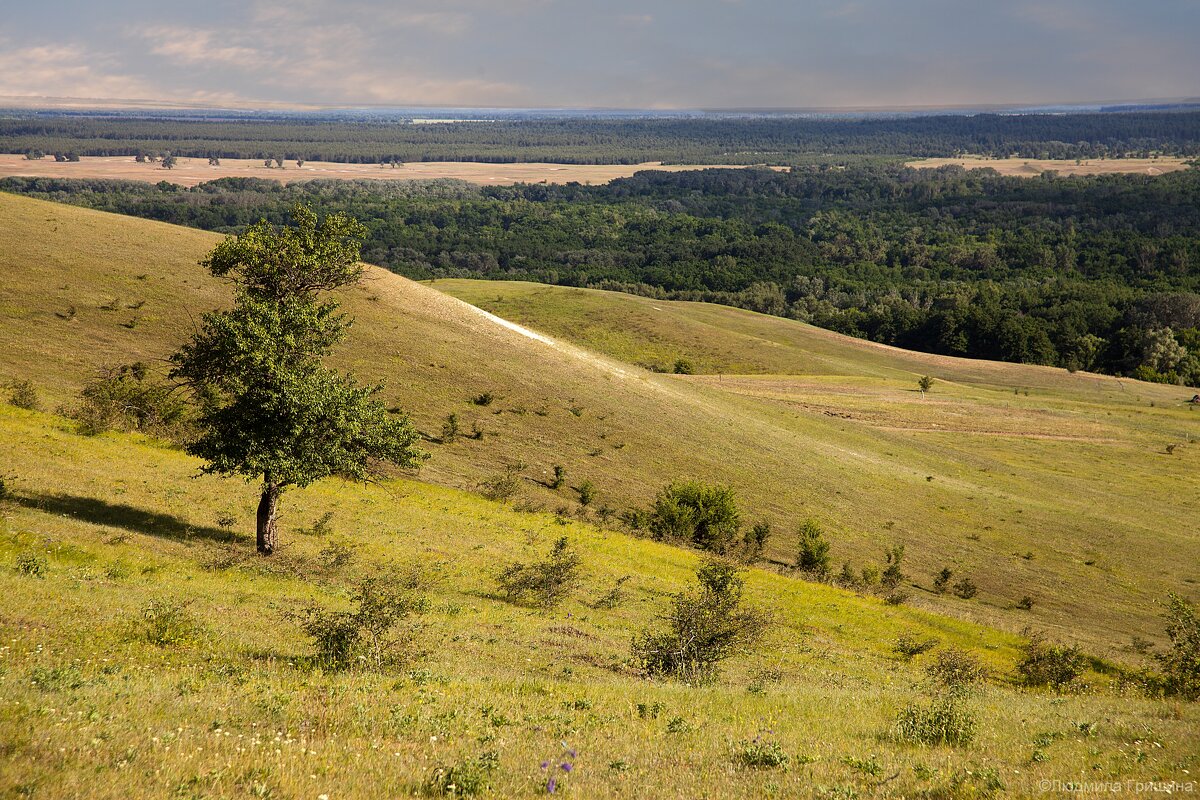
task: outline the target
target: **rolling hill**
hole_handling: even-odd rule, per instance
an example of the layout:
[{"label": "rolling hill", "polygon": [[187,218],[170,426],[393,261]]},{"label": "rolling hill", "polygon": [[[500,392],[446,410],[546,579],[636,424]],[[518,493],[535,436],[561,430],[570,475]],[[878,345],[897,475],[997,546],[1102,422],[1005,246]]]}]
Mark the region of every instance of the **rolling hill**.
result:
[{"label": "rolling hill", "polygon": [[[1031,623],[1118,659],[1131,637],[1157,637],[1159,602],[1167,591],[1194,587],[1200,548],[1193,521],[1200,505],[1195,417],[1181,389],[1037,367],[952,359],[894,350],[784,320],[721,307],[523,284],[438,281],[433,289],[372,268],[365,284],[346,298],[358,321],[337,360],[366,379],[387,381],[389,400],[410,411],[420,428],[436,439],[447,414],[457,413],[464,431],[478,426],[481,438],[429,445],[432,455],[422,479],[467,489],[515,464],[521,467],[526,507],[579,510],[576,492],[542,487],[554,464],[564,465],[571,488],[587,480],[599,489],[589,514],[644,505],[670,480],[688,476],[729,483],[737,490],[747,520],[770,519],[776,532],[768,555],[790,564],[798,520],[815,517],[832,533],[834,562],[879,563],[884,548],[903,542],[916,605],[1017,631]],[[0,379],[27,378],[39,385],[51,407],[64,402],[101,365],[163,358],[189,333],[201,312],[224,301],[227,290],[196,264],[218,238],[203,232],[1,195],[0,268],[3,272]],[[980,594],[970,602],[923,591],[943,564],[975,580]],[[680,376],[652,374],[636,363],[671,362],[689,357],[705,372],[739,373]],[[926,373],[937,379],[933,392],[922,398],[915,379]],[[493,318],[439,290],[455,293],[507,319]],[[1026,594],[1035,601],[1031,611],[1012,608]]]},{"label": "rolling hill", "polygon": [[[1144,698],[1120,685],[1120,670],[1095,658],[1078,691],[1056,694],[1014,685],[1024,623],[1117,655],[1128,634],[1160,639],[1157,597],[1193,578],[1196,446],[1184,442],[1168,457],[1159,445],[1192,422],[1175,389],[1005,365],[932,360],[729,309],[524,285],[449,283],[443,288],[506,314],[498,318],[434,289],[376,270],[345,301],[358,320],[337,360],[363,378],[387,380],[389,397],[430,434],[431,461],[421,474],[361,487],[330,480],[286,496],[283,548],[268,560],[253,555],[249,530],[257,491],[243,482],[197,476],[198,461],[141,434],[82,435],[61,415],[0,405],[0,797],[363,797],[469,793],[455,781],[486,771],[484,796],[544,795],[553,772],[558,792],[581,797],[953,797],[1030,796],[1054,780],[1182,780],[1195,769],[1196,705]],[[189,334],[199,314],[229,297],[195,262],[218,240],[202,232],[0,195],[0,380],[34,380],[46,410],[68,403],[99,366],[141,359],[154,364]],[[700,554],[605,528],[595,507],[643,505],[665,481],[686,474],[734,484],[748,518],[775,521],[774,559],[790,560],[795,521],[814,515],[832,531],[836,559],[877,562],[884,545],[907,543],[913,600],[901,606],[761,568],[746,571],[746,599],[774,618],[765,648],[734,657],[717,683],[698,687],[637,676],[628,659],[631,636],[660,622],[672,595],[689,588]],[[306,608],[348,609],[359,581],[420,565],[426,599],[411,631],[410,662],[395,668],[328,671],[314,664],[302,624]],[[962,703],[978,730],[962,747],[906,745],[894,736],[897,715],[928,692],[927,664],[949,647],[971,651],[991,676]],[[498,596],[494,575],[507,562],[538,557],[563,535],[581,552],[583,581],[557,609],[519,607]],[[739,364],[742,375],[661,376],[632,364],[653,357]],[[981,593],[972,601],[936,596],[919,589],[943,562],[975,577]],[[524,499],[505,505],[465,490],[521,459]],[[593,507],[580,509],[575,492],[537,483],[555,462],[601,491]],[[435,441],[446,414],[484,431],[479,440]],[[936,652],[903,657],[899,637],[936,642]],[[923,400],[912,388],[926,371],[939,380]],[[1023,593],[1037,595],[1032,610],[1008,608]]]}]

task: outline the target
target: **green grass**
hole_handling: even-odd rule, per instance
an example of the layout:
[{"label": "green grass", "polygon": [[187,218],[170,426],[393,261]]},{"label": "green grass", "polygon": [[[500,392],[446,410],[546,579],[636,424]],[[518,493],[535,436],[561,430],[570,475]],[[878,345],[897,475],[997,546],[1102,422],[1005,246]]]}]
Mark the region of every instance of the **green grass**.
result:
[{"label": "green grass", "polygon": [[[15,797],[371,797],[414,793],[443,768],[492,750],[498,756],[490,796],[521,797],[545,792],[540,761],[563,756],[562,742],[579,753],[566,792],[576,797],[828,796],[840,786],[865,796],[944,791],[957,779],[977,788],[997,779],[1015,796],[1033,794],[1039,780],[1061,778],[1181,780],[1196,767],[1197,707],[1118,696],[1099,675],[1088,674],[1094,690],[1062,697],[1011,686],[1016,639],[997,631],[758,570],[748,573],[748,600],[774,609],[777,624],[763,652],[736,658],[718,684],[700,689],[639,679],[625,664],[631,635],[659,614],[699,564],[697,554],[542,514],[518,512],[468,493],[406,479],[363,488],[330,482],[288,495],[285,548],[269,561],[251,555],[251,537],[219,526],[217,518],[251,512],[255,489],[238,481],[196,476],[197,461],[134,434],[81,437],[59,417],[0,406],[0,428],[15,492],[0,521],[0,631],[3,638],[0,793]],[[393,672],[327,673],[306,665],[312,648],[288,613],[311,603],[342,607],[356,578],[417,562],[439,577],[415,640],[426,655]],[[894,742],[890,732],[898,711],[919,695],[925,655],[907,663],[891,653],[891,643],[907,632],[976,652],[996,677],[969,705],[979,719],[981,735],[967,748],[919,747]],[[497,599],[492,575],[507,561],[543,552],[564,534],[584,553],[584,585],[551,613],[516,607]],[[148,603],[179,601],[198,632],[166,647],[149,642],[139,621]],[[762,735],[790,758],[787,770],[745,766],[742,744]],[[319,552],[332,539],[352,544],[357,557],[338,571],[323,569]],[[591,604],[625,574],[629,598],[613,610]],[[45,576],[23,575],[13,567],[20,553],[44,555]],[[320,538],[297,532],[333,510],[332,533]],[[871,784],[896,774],[876,792]]]},{"label": "green grass", "polygon": [[[480,427],[482,438],[427,445],[433,456],[419,477],[426,482],[472,490],[513,462],[523,462],[521,498],[530,507],[579,513],[578,487],[589,481],[598,494],[586,513],[646,505],[669,480],[689,476],[732,484],[748,522],[770,519],[776,532],[767,554],[778,563],[791,563],[798,520],[815,516],[831,534],[834,566],[849,558],[856,568],[881,561],[884,547],[906,543],[914,605],[1015,632],[1030,624],[1110,658],[1134,660],[1125,647],[1134,635],[1161,642],[1158,604],[1171,589],[1194,595],[1200,552],[1194,521],[1200,509],[1200,446],[1194,442],[1197,410],[1182,403],[1180,389],[1044,368],[951,359],[880,347],[789,321],[717,306],[654,301],[624,295],[521,284],[439,281],[432,288],[372,269],[364,286],[347,294],[347,307],[359,320],[336,360],[365,379],[388,382],[387,401],[410,410],[419,428],[436,438],[448,413],[457,413],[462,431]],[[227,300],[228,291],[195,263],[219,239],[202,232],[0,194],[0,381],[30,379],[50,409],[69,401],[96,367],[141,358],[157,364],[192,331],[200,313]],[[509,330],[442,292],[443,288],[559,338],[552,346]],[[938,570],[946,564],[981,587],[971,602],[926,592]],[[630,364],[681,357],[726,375],[657,376]],[[568,485],[555,492],[545,487],[554,464],[565,465]],[[915,386],[924,373],[938,381],[924,399]],[[253,516],[243,508],[236,527],[245,532]],[[1036,600],[1031,611],[1013,608],[1027,594]],[[471,400],[486,391],[496,398],[486,407]]]}]

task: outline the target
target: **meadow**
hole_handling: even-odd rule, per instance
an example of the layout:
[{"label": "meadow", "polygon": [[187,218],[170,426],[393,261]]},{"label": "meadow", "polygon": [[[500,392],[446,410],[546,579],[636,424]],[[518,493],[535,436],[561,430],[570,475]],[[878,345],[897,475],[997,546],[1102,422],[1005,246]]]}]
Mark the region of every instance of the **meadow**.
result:
[{"label": "meadow", "polygon": [[[1147,659],[1128,646],[1133,635],[1162,646],[1165,592],[1194,590],[1197,454],[1180,388],[1055,369],[909,353],[740,309],[530,284],[471,281],[413,282],[375,268],[342,298],[357,322],[333,362],[366,380],[386,380],[388,402],[409,410],[432,457],[423,469],[363,487],[332,479],[285,495],[283,548],[268,560],[252,555],[255,485],[198,475],[199,463],[165,442],[132,432],[86,436],[63,415],[100,366],[143,360],[152,369],[194,329],[200,312],[229,302],[228,291],[196,263],[220,238],[210,233],[0,194],[0,383],[32,381],[42,411],[0,405],[0,643],[0,791],[11,797],[357,797],[465,794],[467,784],[498,798],[557,792],[580,797],[1026,797],[1072,781],[1189,782],[1196,769],[1196,704],[1144,696],[1134,678]],[[747,519],[773,522],[766,562],[745,572],[747,602],[771,613],[764,646],[735,654],[716,682],[698,687],[639,674],[629,644],[691,586],[702,554],[633,535],[618,519],[681,475],[731,484]],[[301,622],[308,607],[347,610],[362,579],[420,570],[422,610],[406,622],[405,660],[388,669],[323,667]],[[927,667],[952,647],[972,653],[989,675],[961,701],[978,730],[960,746],[911,744],[897,736],[897,717],[931,693]],[[798,522],[809,516],[829,531],[835,563],[878,564],[886,547],[907,545],[903,604],[799,578],[792,569]],[[516,605],[499,594],[495,575],[509,562],[539,558],[564,535],[580,552],[582,581],[553,609]],[[1016,672],[1028,626],[1088,651],[1084,675],[1062,692],[1021,687]],[[933,573],[946,563],[979,585],[972,600],[930,592]],[[508,470],[520,487],[506,502],[481,497],[481,485]],[[440,434],[450,412],[480,438]],[[547,480],[553,464],[565,466],[567,482],[554,490]],[[931,643],[925,653],[905,654],[900,638]],[[690,360],[693,375],[653,372]],[[582,504],[582,482],[594,483],[597,497]],[[935,377],[929,393],[916,390],[920,375]]]},{"label": "meadow", "polygon": [[1064,176],[1123,174],[1159,175],[1188,168],[1190,159],[1171,157],[1105,159],[1065,159],[981,158],[964,157],[960,158],[931,158],[908,162],[908,166],[918,169],[934,169],[946,166],[959,166],[969,169],[992,169],[1005,176],[1036,177],[1050,170]]}]

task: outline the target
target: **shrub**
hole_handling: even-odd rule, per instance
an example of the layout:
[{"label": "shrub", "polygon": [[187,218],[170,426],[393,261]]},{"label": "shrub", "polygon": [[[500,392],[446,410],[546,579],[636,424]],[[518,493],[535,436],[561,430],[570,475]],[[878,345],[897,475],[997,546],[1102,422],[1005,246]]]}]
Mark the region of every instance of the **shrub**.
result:
[{"label": "shrub", "polygon": [[301,618],[301,627],[314,642],[317,662],[326,669],[341,670],[356,666],[379,669],[402,662],[406,656],[411,637],[396,629],[405,619],[426,609],[427,603],[420,593],[425,584],[422,574],[414,570],[397,576],[367,578],[359,584],[352,598],[354,609],[350,611],[332,611],[315,606],[309,607]]},{"label": "shrub", "polygon": [[561,465],[557,464],[553,466],[553,477],[547,487],[553,490],[558,490],[565,484],[566,474],[565,468]]},{"label": "shrub", "polygon": [[493,475],[480,483],[479,488],[484,497],[494,501],[507,501],[518,493],[521,483],[520,471],[524,465],[515,463],[506,465],[504,471]]},{"label": "shrub", "polygon": [[897,639],[893,646],[893,651],[900,655],[911,658],[931,650],[939,644],[939,640],[935,637],[921,638],[913,634],[904,634]]},{"label": "shrub", "polygon": [[939,594],[943,594],[948,590],[953,573],[949,567],[944,567],[934,579],[933,584],[934,591]]},{"label": "shrub", "polygon": [[960,598],[965,599],[970,599],[976,596],[978,590],[976,585],[969,578],[965,576],[954,585],[955,594]]},{"label": "shrub", "polygon": [[186,422],[186,403],[172,392],[171,387],[150,377],[145,365],[140,363],[105,369],[81,390],[79,403],[65,412],[77,422],[80,432],[86,435],[94,435],[115,429],[125,431],[136,430],[160,436],[180,436]]},{"label": "shrub", "polygon": [[489,406],[494,400],[494,395],[489,392],[484,392],[472,398],[472,403],[479,406]]},{"label": "shrub", "polygon": [[760,769],[787,768],[790,758],[778,743],[773,741],[765,741],[757,736],[753,741],[739,743],[735,755],[735,761],[746,767]]},{"label": "shrub", "polygon": [[32,382],[28,380],[13,382],[9,388],[9,401],[12,406],[33,411],[41,410],[41,403],[36,388]]},{"label": "shrub", "polygon": [[807,519],[800,524],[799,531],[799,543],[796,564],[796,569],[815,578],[823,580],[828,576],[830,559],[829,554],[829,543],[825,540],[823,532],[819,524],[814,519]]},{"label": "shrub", "polygon": [[1027,595],[1022,597],[1022,599],[1016,603],[1016,608],[1023,610],[1031,610],[1034,604],[1034,599],[1030,596]]},{"label": "shrub", "polygon": [[15,562],[15,567],[18,573],[24,575],[31,577],[44,578],[48,572],[49,568],[48,561],[44,556],[30,551],[26,551],[17,555]]},{"label": "shrub", "polygon": [[585,480],[578,486],[579,502],[582,506],[589,506],[595,498],[596,492],[594,485],[589,480]]},{"label": "shrub", "polygon": [[906,577],[902,572],[900,566],[904,557],[904,545],[898,545],[885,552],[886,567],[880,575],[879,580],[881,586],[886,589],[895,590]]},{"label": "shrub", "polygon": [[549,609],[562,601],[579,582],[582,559],[570,546],[567,537],[561,537],[555,543],[547,558],[527,564],[515,562],[505,567],[496,578],[502,593],[510,602],[534,605]]},{"label": "shrub", "polygon": [[843,587],[854,588],[860,585],[860,577],[853,571],[850,561],[843,562],[841,571],[837,578],[837,583]]},{"label": "shrub", "polygon": [[723,554],[735,539],[740,527],[740,518],[733,490],[726,486],[711,485],[696,481],[672,482],[660,492],[649,514],[648,526],[655,539],[663,540],[688,541],[703,549]]},{"label": "shrub", "polygon": [[931,376],[925,375],[918,380],[918,386],[921,392],[924,393],[930,391],[933,385],[934,381]]},{"label": "shrub", "polygon": [[709,681],[717,675],[720,663],[740,651],[751,651],[763,640],[769,624],[768,614],[758,609],[742,607],[743,582],[734,566],[725,562],[713,560],[704,564],[696,573],[700,588],[697,593],[681,593],[675,597],[671,610],[664,618],[668,629],[663,632],[645,632],[634,637],[632,648],[634,658],[648,675],[671,677],[697,683]]},{"label": "shrub", "polygon": [[187,611],[188,602],[164,600],[153,600],[142,609],[140,619],[143,638],[150,643],[160,647],[166,647],[189,642],[198,637],[203,629]]},{"label": "shrub", "polygon": [[748,563],[754,563],[762,557],[772,533],[770,524],[766,521],[759,521],[744,536],[742,545],[743,551],[742,557]]},{"label": "shrub", "polygon": [[437,768],[426,786],[427,793],[434,795],[469,796],[478,794],[489,788],[490,777],[500,763],[496,752],[486,752],[477,757],[461,761],[453,766]]},{"label": "shrub", "polygon": [[0,504],[4,504],[13,499],[14,495],[11,485],[14,479],[13,477],[0,474]]},{"label": "shrub", "polygon": [[872,565],[866,565],[861,570],[861,583],[866,587],[872,587],[879,583],[880,579],[880,572],[878,568]]},{"label": "shrub", "polygon": [[966,651],[951,647],[939,651],[932,662],[926,668],[926,672],[930,679],[937,687],[953,694],[960,695],[968,693],[973,686],[986,678],[987,671],[976,658]]},{"label": "shrub", "polygon": [[695,370],[694,365],[689,359],[681,358],[676,360],[673,366],[673,371],[676,374],[693,375]]},{"label": "shrub", "polygon": [[951,696],[941,696],[924,703],[914,702],[901,711],[895,726],[895,736],[901,741],[930,745],[944,744],[959,746],[969,744],[974,738],[977,725],[975,716],[958,698]]},{"label": "shrub", "polygon": [[460,432],[458,415],[455,413],[450,413],[443,424],[441,438],[442,442],[447,443],[453,442]]},{"label": "shrub", "polygon": [[1023,655],[1016,668],[1023,683],[1030,686],[1050,686],[1060,690],[1070,684],[1083,673],[1085,662],[1082,654],[1076,646],[1069,647],[1048,644],[1042,633],[1032,633],[1023,648]]},{"label": "shrub", "polygon": [[623,585],[631,579],[631,575],[626,575],[617,579],[610,590],[593,602],[593,607],[599,609],[610,609],[615,608],[621,604],[626,598],[627,594]]},{"label": "shrub", "polygon": [[1194,605],[1175,593],[1168,595],[1167,610],[1165,614],[1167,635],[1171,644],[1170,649],[1158,656],[1164,672],[1164,688],[1169,693],[1191,701],[1200,698],[1200,621]]}]

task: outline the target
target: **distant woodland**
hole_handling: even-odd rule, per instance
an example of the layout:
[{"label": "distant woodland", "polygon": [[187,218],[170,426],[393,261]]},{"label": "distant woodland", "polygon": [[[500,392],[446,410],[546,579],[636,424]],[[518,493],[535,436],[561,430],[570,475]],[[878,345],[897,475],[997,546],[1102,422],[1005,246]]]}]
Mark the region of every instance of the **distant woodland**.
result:
[{"label": "distant woodland", "polygon": [[221,232],[233,232],[262,217],[282,224],[294,202],[310,202],[321,212],[344,210],[369,226],[364,258],[416,279],[445,276],[519,280],[614,289],[662,298],[704,300],[802,320],[847,334],[923,351],[1108,372],[1170,383],[1200,384],[1200,169],[1153,177],[1130,175],[1017,178],[955,167],[917,171],[886,162],[845,167],[797,167],[788,171],[720,169],[673,173],[647,171],[600,186],[538,184],[481,188],[458,182],[313,181],[286,186],[260,179],[223,179],[188,189],[166,184],[15,178],[0,181],[0,189]]},{"label": "distant woodland", "polygon": [[397,122],[295,116],[245,119],[139,118],[41,114],[0,119],[0,144],[5,152],[113,156],[146,154],[159,156],[309,160],[364,163],[442,161],[599,163],[798,164],[849,156],[900,156],[931,157],[973,154],[1002,157],[1073,158],[1200,154],[1200,111],[1002,115],[992,114],[846,119],[775,116],[748,117],[515,119],[422,125]]}]

